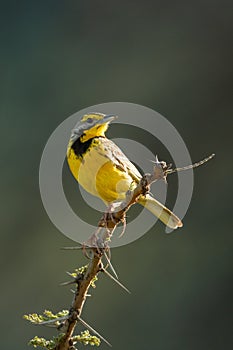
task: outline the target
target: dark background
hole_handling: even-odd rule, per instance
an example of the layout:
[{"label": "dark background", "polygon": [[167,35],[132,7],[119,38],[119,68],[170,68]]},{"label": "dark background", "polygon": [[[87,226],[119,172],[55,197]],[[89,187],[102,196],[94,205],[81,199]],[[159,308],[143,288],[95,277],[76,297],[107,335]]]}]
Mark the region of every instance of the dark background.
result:
[{"label": "dark background", "polygon": [[75,244],[58,231],[49,220],[41,202],[38,183],[38,171],[41,154],[51,132],[68,116],[81,109],[98,103],[120,101],[142,104],[156,110],[168,118],[182,136],[194,161],[214,152],[217,157],[210,163],[195,171],[194,195],[182,229],[171,235],[165,235],[162,224],[158,223],[147,235],[130,245],[113,250],[113,261],[121,279],[133,293],[129,296],[102,275],[85,307],[83,317],[104,335],[116,349],[133,349],[152,348],[161,350],[232,349],[232,227],[231,222],[232,124],[232,2],[227,0],[167,1],[1,1],[0,37],[1,41],[1,102],[0,106],[1,124],[1,297],[1,349],[26,349],[28,340],[36,334],[48,337],[54,334],[51,330],[34,327],[22,319],[22,314],[42,311],[46,308],[56,311],[70,306],[72,296],[68,289],[59,287],[59,283],[67,279],[65,272],[87,262],[80,252],[62,252],[59,247]]}]

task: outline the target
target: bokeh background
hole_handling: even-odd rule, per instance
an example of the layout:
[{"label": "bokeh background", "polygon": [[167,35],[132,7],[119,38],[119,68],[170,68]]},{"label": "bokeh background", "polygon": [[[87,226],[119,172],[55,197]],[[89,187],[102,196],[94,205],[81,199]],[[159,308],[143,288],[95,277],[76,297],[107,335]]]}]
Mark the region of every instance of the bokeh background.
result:
[{"label": "bokeh background", "polygon": [[[168,118],[183,137],[194,162],[215,151],[217,157],[207,165],[195,171],[194,195],[182,229],[170,235],[165,235],[163,226],[159,223],[145,236],[132,244],[113,250],[113,262],[122,280],[133,293],[128,296],[109,280],[102,276],[85,307],[83,317],[106,337],[116,349],[133,349],[152,348],[160,350],[212,349],[233,348],[232,327],[232,210],[231,206],[232,142],[232,53],[232,35],[233,31],[232,2],[227,0],[165,1],[51,1],[11,1],[1,1],[1,58],[1,101],[0,105],[1,125],[1,289],[1,347],[5,349],[26,349],[28,340],[35,335],[49,337],[55,334],[50,329],[36,328],[22,319],[23,313],[40,312],[47,308],[57,311],[70,306],[72,296],[68,288],[59,287],[59,283],[68,279],[64,273],[87,262],[80,252],[63,252],[60,247],[75,244],[57,230],[49,220],[41,202],[38,183],[38,171],[41,154],[51,132],[68,116],[83,108],[99,103],[114,101],[132,102],[150,107]],[[163,157],[164,149],[154,151]]]}]

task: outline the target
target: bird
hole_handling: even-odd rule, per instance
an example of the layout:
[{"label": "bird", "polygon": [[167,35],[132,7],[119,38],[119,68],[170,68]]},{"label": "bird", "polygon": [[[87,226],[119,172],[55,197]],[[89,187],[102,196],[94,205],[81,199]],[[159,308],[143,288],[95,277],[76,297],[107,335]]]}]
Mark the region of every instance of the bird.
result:
[{"label": "bird", "polygon": [[[105,134],[111,122],[118,117],[112,114],[105,114],[97,112],[91,112],[83,116],[72,131],[67,148],[67,161],[71,172],[80,185],[89,193],[101,199],[107,206],[117,201],[122,201],[126,198],[126,194],[129,190],[133,190],[140,182],[142,175],[136,167],[113,141],[107,138]],[[172,229],[175,229],[183,226],[182,222],[176,215],[148,193],[145,195],[140,195],[137,202],[143,206],[162,221],[167,226]]]}]

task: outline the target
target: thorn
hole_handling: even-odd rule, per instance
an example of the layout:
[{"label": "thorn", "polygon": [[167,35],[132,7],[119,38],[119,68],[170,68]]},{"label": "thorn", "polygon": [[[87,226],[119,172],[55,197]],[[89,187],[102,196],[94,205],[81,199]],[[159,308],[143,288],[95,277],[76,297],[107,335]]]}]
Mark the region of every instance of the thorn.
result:
[{"label": "thorn", "polygon": [[59,285],[61,286],[67,286],[68,285],[77,283],[77,281],[76,277],[73,276],[70,272],[66,271],[66,274],[68,274],[68,276],[72,277],[73,280],[71,281],[64,282]]},{"label": "thorn", "polygon": [[159,156],[155,155],[155,160],[149,160],[150,162],[154,164],[154,165],[158,167],[159,165],[161,168],[161,163],[158,159],[158,157]]},{"label": "thorn", "polygon": [[81,250],[82,249],[82,245],[78,246],[72,247],[62,247],[59,249],[64,250]]},{"label": "thorn", "polygon": [[70,288],[71,293],[75,294],[77,292],[75,290],[71,289]]},{"label": "thorn", "polygon": [[111,347],[113,346],[102,336],[93,328],[82,319],[80,317],[76,318],[87,328],[96,335],[108,345]]},{"label": "thorn", "polygon": [[57,322],[66,321],[69,317],[69,315],[65,315],[67,316],[63,316],[55,319],[50,320],[37,323],[35,324],[38,325],[48,325],[48,326],[53,324]]},{"label": "thorn", "polygon": [[76,284],[77,283],[74,279],[73,281],[69,281],[58,284],[61,286],[67,286],[72,284]]},{"label": "thorn", "polygon": [[123,289],[128,293],[131,294],[131,293],[120,281],[110,274],[107,270],[102,267],[102,270],[101,271],[103,272],[114,281]]},{"label": "thorn", "polygon": [[104,255],[106,259],[108,264],[116,278],[117,280],[118,278],[118,276],[109,258],[106,253],[106,251],[104,251]]},{"label": "thorn", "polygon": [[67,274],[71,277],[75,279],[75,278],[72,273],[71,273],[67,271],[66,270],[66,274]]}]

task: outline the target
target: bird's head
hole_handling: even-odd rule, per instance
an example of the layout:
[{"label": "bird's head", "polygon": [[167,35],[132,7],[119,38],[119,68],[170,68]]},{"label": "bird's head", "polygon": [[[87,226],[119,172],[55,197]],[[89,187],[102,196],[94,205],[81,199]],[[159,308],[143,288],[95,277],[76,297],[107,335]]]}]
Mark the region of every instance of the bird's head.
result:
[{"label": "bird's head", "polygon": [[110,122],[117,118],[117,116],[110,114],[112,115],[107,115],[100,113],[91,113],[84,115],[80,121],[72,131],[71,138],[70,140],[73,144],[79,137],[82,143],[94,137],[103,136],[105,136],[105,133],[108,128]]}]

